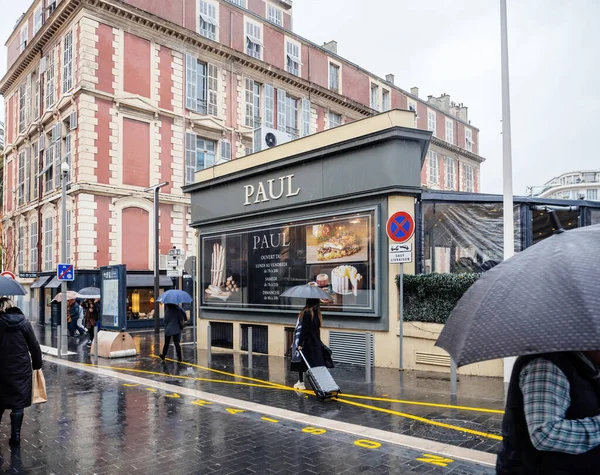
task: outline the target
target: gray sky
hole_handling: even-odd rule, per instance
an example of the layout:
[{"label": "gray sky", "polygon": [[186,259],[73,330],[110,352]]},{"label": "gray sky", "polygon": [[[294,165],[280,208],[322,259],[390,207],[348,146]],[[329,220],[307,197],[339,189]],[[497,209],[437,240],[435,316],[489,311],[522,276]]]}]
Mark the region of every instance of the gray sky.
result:
[{"label": "gray sky", "polygon": [[[341,55],[380,76],[394,72],[397,85],[407,90],[418,85],[421,97],[448,93],[456,101],[468,106],[471,123],[480,129],[481,154],[488,160],[482,165],[482,192],[502,192],[501,112],[499,0],[312,0],[294,0],[294,30],[318,45],[330,40],[338,40],[338,51]],[[600,47],[600,30],[593,25],[600,17],[600,2],[596,0],[508,0],[510,55],[514,194],[524,194],[527,185],[540,185],[556,175],[575,169],[600,168],[600,158],[587,143],[588,137],[595,137],[600,109],[600,63],[597,58]],[[5,41],[24,7],[25,1],[3,2],[0,20],[0,38]],[[0,74],[6,72],[6,54],[3,46],[0,52]]]}]

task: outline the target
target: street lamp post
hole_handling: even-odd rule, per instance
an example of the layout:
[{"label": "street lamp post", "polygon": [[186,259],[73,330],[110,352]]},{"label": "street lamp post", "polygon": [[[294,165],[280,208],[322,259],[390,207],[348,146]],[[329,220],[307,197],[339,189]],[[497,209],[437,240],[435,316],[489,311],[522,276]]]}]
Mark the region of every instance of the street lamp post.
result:
[{"label": "street lamp post", "polygon": [[159,192],[160,188],[167,186],[170,182],[163,182],[145,189],[144,192],[153,191],[154,193],[154,273],[154,330],[157,335],[160,331],[159,302],[157,301],[159,293],[159,264],[160,260],[159,249]]},{"label": "street lamp post", "polygon": [[[61,210],[61,228],[62,232],[61,247],[61,258],[63,263],[68,263],[67,248],[67,219],[66,194],[67,180],[70,170],[70,166],[65,160],[61,165],[61,191],[62,195]],[[61,313],[58,328],[57,352],[59,358],[66,354],[67,345],[65,340],[67,333],[67,282],[63,281],[61,284],[62,299],[61,300]]]}]

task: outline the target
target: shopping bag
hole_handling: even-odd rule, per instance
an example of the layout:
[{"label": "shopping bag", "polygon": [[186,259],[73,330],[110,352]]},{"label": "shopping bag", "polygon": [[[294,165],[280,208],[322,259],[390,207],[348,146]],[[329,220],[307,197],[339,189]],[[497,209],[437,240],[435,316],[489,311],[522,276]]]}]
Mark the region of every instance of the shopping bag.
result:
[{"label": "shopping bag", "polygon": [[41,369],[37,370],[34,370],[33,373],[32,404],[38,404],[47,402],[47,396],[45,379]]}]

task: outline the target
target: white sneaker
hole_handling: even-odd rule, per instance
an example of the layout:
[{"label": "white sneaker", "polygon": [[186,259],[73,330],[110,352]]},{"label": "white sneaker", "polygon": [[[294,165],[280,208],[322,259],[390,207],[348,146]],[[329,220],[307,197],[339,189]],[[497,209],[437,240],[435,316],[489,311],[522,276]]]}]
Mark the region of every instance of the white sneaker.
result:
[{"label": "white sneaker", "polygon": [[294,389],[303,390],[307,389],[306,388],[304,382],[302,382],[298,381],[294,386]]}]

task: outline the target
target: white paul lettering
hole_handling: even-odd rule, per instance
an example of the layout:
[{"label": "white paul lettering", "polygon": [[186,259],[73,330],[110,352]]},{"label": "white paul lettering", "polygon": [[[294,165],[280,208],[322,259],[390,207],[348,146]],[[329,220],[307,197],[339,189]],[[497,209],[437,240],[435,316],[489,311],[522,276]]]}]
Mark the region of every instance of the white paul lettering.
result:
[{"label": "white paul lettering", "polygon": [[284,233],[269,234],[265,234],[261,236],[257,235],[253,236],[253,250],[264,249],[276,248],[283,247],[290,247],[290,242],[288,238],[287,233],[283,232]]},{"label": "white paul lettering", "polygon": [[293,182],[294,178],[294,174],[280,177],[277,179],[273,179],[267,180],[267,186],[265,186],[263,182],[259,182],[256,189],[254,185],[244,185],[244,193],[245,197],[244,206],[281,199],[284,195],[287,197],[293,197],[299,195],[301,188],[299,187],[295,187]]}]

